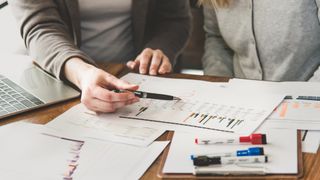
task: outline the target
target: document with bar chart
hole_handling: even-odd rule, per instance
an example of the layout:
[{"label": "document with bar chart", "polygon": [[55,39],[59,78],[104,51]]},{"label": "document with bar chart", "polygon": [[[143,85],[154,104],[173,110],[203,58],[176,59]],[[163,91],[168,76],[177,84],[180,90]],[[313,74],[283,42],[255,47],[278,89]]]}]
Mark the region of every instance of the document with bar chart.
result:
[{"label": "document with bar chart", "polygon": [[140,99],[140,102],[134,104],[120,110],[118,113],[121,118],[125,118],[173,124],[178,125],[234,133],[248,135],[252,133],[271,113],[280,103],[283,99],[285,95],[270,93],[247,93],[244,91],[229,88],[209,82],[193,80],[178,79],[154,77],[135,74],[129,74],[121,78],[127,81],[135,84],[139,84],[140,88],[139,90],[144,91],[172,95],[181,98],[181,100],[170,101],[149,99]]},{"label": "document with bar chart", "polygon": [[285,100],[281,103],[267,119],[264,125],[270,128],[280,128],[301,129],[316,130],[320,130],[320,88],[320,83],[314,82],[276,82],[258,81],[238,79],[233,79],[229,82],[228,86],[232,88],[243,89],[247,89],[251,91],[256,91],[281,92],[286,94]]},{"label": "document with bar chart", "polygon": [[272,128],[280,128],[301,129],[316,130],[320,130],[320,101],[316,100],[308,100],[290,99],[286,99],[277,107],[271,115],[267,118],[265,126]]}]

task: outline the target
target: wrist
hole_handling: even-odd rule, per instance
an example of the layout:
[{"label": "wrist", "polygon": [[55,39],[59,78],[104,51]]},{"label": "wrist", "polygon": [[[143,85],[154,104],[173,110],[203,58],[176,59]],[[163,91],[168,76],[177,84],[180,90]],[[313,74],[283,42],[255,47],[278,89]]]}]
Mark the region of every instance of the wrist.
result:
[{"label": "wrist", "polygon": [[81,81],[83,78],[83,76],[87,71],[92,69],[95,68],[94,66],[85,62],[81,59],[76,57],[69,59],[66,63],[64,67],[64,72],[66,79],[73,83],[75,85],[79,88],[82,89],[81,85]]}]

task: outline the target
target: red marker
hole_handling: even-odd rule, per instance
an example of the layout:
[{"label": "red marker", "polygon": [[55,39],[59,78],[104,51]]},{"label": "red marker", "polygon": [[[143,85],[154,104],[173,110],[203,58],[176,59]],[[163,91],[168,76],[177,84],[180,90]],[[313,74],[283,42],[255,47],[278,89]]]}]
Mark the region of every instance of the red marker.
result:
[{"label": "red marker", "polygon": [[195,143],[200,145],[203,144],[231,144],[248,143],[257,145],[260,144],[267,144],[266,135],[267,134],[253,134],[249,136],[242,136],[236,139],[222,139],[224,138],[216,139],[203,139],[197,138],[195,139]]}]

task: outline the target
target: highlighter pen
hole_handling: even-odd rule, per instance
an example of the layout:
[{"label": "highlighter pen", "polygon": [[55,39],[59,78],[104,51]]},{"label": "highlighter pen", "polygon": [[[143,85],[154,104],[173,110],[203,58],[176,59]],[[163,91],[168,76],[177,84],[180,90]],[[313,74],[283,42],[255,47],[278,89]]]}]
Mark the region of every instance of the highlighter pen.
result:
[{"label": "highlighter pen", "polygon": [[234,152],[220,153],[209,154],[203,155],[191,155],[191,160],[193,160],[199,158],[206,157],[210,158],[215,157],[226,157],[243,156],[251,156],[264,155],[264,151],[263,147],[252,147],[245,150],[238,150]]},{"label": "highlighter pen", "polygon": [[266,155],[261,155],[257,156],[253,156],[227,157],[215,157],[209,158],[211,157],[206,157],[195,159],[193,161],[193,165],[196,166],[200,166],[219,165],[238,164],[247,164],[260,163],[264,163],[268,162],[268,156]]},{"label": "highlighter pen", "polygon": [[218,144],[232,144],[247,143],[256,144],[254,145],[261,144],[267,144],[266,134],[252,134],[249,136],[242,136],[238,138],[234,139],[222,139],[224,138],[218,139],[205,139],[197,138],[195,139],[195,143],[201,145]]},{"label": "highlighter pen", "polygon": [[161,100],[181,100],[180,98],[169,95],[161,94],[152,93],[148,92],[139,91],[123,90],[111,90],[114,92],[119,93],[132,92],[136,97],[143,98],[147,98]]}]

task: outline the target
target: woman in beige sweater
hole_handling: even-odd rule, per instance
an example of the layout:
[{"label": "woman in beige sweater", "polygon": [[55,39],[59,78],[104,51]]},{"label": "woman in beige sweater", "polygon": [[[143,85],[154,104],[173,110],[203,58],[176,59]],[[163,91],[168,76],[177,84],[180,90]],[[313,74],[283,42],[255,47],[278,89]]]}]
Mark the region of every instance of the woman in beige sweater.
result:
[{"label": "woman in beige sweater", "polygon": [[118,79],[110,74],[99,69],[94,65],[100,61],[112,61],[126,63],[130,69],[136,69],[142,74],[158,75],[171,72],[176,58],[185,45],[190,33],[191,21],[188,1],[182,0],[118,0],[114,1],[108,0],[44,0],[9,0],[9,4],[19,23],[21,35],[30,54],[41,67],[58,78],[72,82],[82,90],[81,100],[89,109],[99,112],[112,112],[119,108],[137,101],[133,93],[114,93],[109,89],[121,89],[136,90],[138,87]]}]

